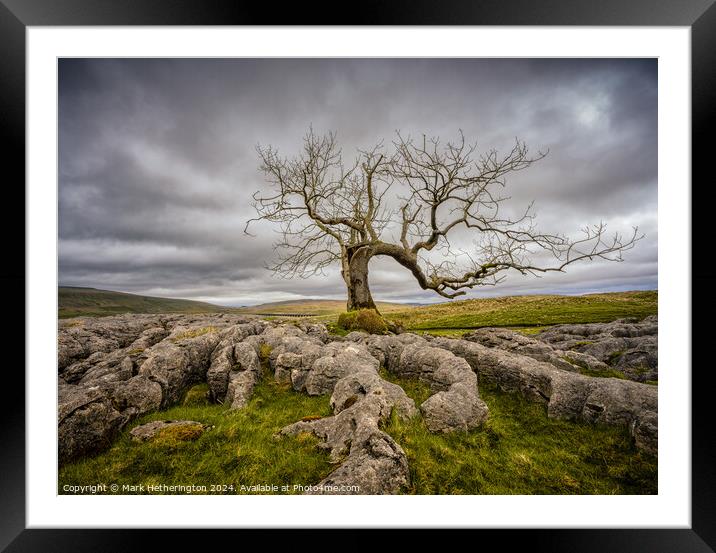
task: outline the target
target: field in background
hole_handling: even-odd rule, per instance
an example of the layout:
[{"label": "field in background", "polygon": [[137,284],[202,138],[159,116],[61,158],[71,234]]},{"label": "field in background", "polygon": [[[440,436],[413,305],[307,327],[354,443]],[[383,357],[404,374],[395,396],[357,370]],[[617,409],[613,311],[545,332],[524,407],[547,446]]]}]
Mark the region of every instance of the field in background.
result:
[{"label": "field in background", "polygon": [[[401,325],[407,330],[448,336],[459,335],[466,330],[490,326],[511,327],[526,333],[533,333],[553,324],[607,322],[626,317],[643,318],[658,312],[658,291],[633,291],[627,292],[594,294],[579,296],[540,295],[504,297],[455,301],[423,306],[384,302],[378,302],[378,309],[387,319]],[[269,303],[250,307],[232,308],[188,300],[150,297],[88,288],[59,287],[59,317],[102,316],[124,313],[192,313],[215,312],[255,314],[277,319],[295,320],[288,315],[302,315],[301,320],[325,323],[334,328],[339,314],[345,311],[345,300],[301,300]]]},{"label": "field in background", "polygon": [[469,329],[492,326],[532,328],[536,330],[541,327],[558,324],[607,322],[626,317],[635,317],[641,319],[649,315],[657,314],[658,302],[658,291],[637,291],[629,292],[594,294],[579,296],[536,295],[532,296],[515,296],[457,301],[427,306],[422,306],[403,311],[386,313],[386,318],[402,325],[409,330],[450,330]]}]

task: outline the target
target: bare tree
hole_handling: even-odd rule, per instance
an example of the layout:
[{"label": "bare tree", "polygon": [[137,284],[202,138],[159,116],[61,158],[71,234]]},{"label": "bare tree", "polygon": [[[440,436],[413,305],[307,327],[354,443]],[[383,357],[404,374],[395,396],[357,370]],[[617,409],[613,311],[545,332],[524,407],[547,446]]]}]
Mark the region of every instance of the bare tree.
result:
[{"label": "bare tree", "polygon": [[[281,157],[274,147],[257,147],[262,169],[270,185],[270,192],[253,194],[257,217],[247,222],[245,233],[253,221],[264,220],[280,224],[281,239],[275,246],[280,258],[271,269],[284,276],[308,277],[323,272],[328,266],[339,262],[348,292],[347,309],[375,308],[368,282],[369,261],[376,256],[390,256],[412,274],[420,287],[450,299],[465,294],[466,289],[499,283],[508,269],[531,275],[564,270],[567,266],[581,260],[605,259],[622,262],[622,252],[632,248],[640,238],[637,227],[627,239],[616,233],[608,239],[604,222],[583,228],[579,240],[560,234],[544,234],[536,229],[531,204],[518,216],[503,215],[502,204],[510,198],[504,194],[507,174],[527,168],[547,154],[529,155],[527,146],[518,140],[510,151],[500,156],[494,149],[477,157],[475,144],[467,144],[461,131],[457,141],[442,144],[438,138],[417,140],[397,134],[389,149],[380,144],[369,150],[360,150],[352,164],[344,164],[334,133],[319,137],[311,129],[304,139],[302,151],[292,159]],[[456,251],[448,237],[460,227],[474,233],[474,247],[469,251]]]}]

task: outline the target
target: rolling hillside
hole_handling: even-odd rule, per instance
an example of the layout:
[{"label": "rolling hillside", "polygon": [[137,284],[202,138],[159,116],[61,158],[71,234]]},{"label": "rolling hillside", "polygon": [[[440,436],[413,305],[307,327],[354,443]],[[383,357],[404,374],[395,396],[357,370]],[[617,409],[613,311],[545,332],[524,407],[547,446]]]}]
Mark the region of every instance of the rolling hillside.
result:
[{"label": "rolling hillside", "polygon": [[58,314],[59,318],[65,318],[83,316],[103,316],[124,313],[190,313],[209,312],[232,311],[231,309],[207,303],[181,299],[163,298],[138,295],[90,288],[70,287],[58,287],[58,296],[59,304]]},{"label": "rolling hillside", "polygon": [[606,322],[626,317],[642,318],[657,313],[658,299],[658,291],[634,291],[628,292],[593,294],[578,296],[541,295],[525,296],[510,296],[494,298],[457,301],[417,307],[402,311],[385,313],[387,319],[402,324],[406,329],[415,330],[444,329],[465,329],[491,326],[538,327],[557,324]]}]

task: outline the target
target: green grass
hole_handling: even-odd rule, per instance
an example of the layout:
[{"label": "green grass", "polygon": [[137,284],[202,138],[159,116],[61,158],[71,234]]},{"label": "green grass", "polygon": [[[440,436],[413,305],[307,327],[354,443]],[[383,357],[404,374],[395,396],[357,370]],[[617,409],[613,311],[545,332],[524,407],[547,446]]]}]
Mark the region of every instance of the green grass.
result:
[{"label": "green grass", "polygon": [[[418,494],[653,494],[657,492],[657,459],[634,450],[625,429],[548,419],[543,405],[528,402],[519,396],[500,392],[482,383],[479,392],[490,408],[490,418],[484,427],[468,433],[432,434],[427,431],[420,416],[410,421],[402,421],[393,415],[384,428],[405,449],[410,467],[411,485],[405,493]],[[153,420],[176,419],[195,420],[214,427],[194,440],[157,440],[141,443],[131,441],[127,428],[109,450],[99,455],[64,466],[59,472],[59,494],[65,485],[86,485],[99,482],[120,485],[119,493],[149,493],[140,491],[122,491],[122,485],[183,484],[206,485],[210,494],[212,484],[226,484],[234,488],[216,490],[212,493],[257,493],[239,489],[241,485],[267,484],[288,485],[290,490],[266,493],[298,493],[290,487],[294,484],[315,484],[336,468],[318,448],[318,440],[309,434],[275,439],[274,435],[280,428],[295,421],[330,415],[328,396],[312,397],[297,393],[265,376],[246,410],[228,412],[224,406],[207,404],[205,383],[190,389],[181,405],[145,416],[133,423],[130,428]],[[416,380],[399,379],[383,371],[383,376],[400,384],[418,405],[430,396],[429,386]]]},{"label": "green grass", "polygon": [[169,341],[176,342],[186,339],[194,338],[203,335],[216,332],[218,329],[214,326],[208,326],[206,327],[198,328],[194,328],[181,333],[169,339],[171,340]]},{"label": "green grass", "polygon": [[235,310],[207,303],[181,299],[151,297],[89,288],[69,287],[58,287],[58,312],[59,318],[105,316],[126,313],[194,313],[217,312],[230,312]]},{"label": "green grass", "polygon": [[[64,485],[86,485],[95,483],[118,484],[118,493],[150,493],[146,491],[122,491],[122,485],[156,484],[177,485],[207,485],[206,493],[257,493],[241,490],[241,485],[274,484],[278,485],[315,484],[337,467],[328,461],[328,455],[317,448],[318,439],[308,434],[274,439],[274,434],[283,427],[307,416],[325,416],[331,414],[328,396],[312,397],[294,392],[286,386],[277,384],[267,375],[259,384],[249,405],[243,410],[230,412],[224,406],[208,404],[206,397],[207,388],[204,383],[189,390],[182,405],[147,415],[132,423],[107,452],[65,466],[60,469],[58,493],[62,494]],[[143,443],[133,442],[128,434],[130,429],[147,421],[183,418],[214,426],[192,441],[157,439]],[[220,488],[212,492],[211,484],[230,486],[234,488]],[[275,493],[301,493],[291,489]]]},{"label": "green grass", "polygon": [[642,318],[657,313],[658,291],[645,291],[597,294],[578,296],[518,296],[458,301],[419,307],[397,312],[391,312],[384,314],[387,319],[400,324],[408,330],[452,329],[462,331],[468,329],[492,326],[509,327],[519,327],[523,330],[538,327],[544,327],[556,324],[606,322],[626,317]]},{"label": "green grass", "polygon": [[[411,486],[407,492],[414,494],[657,494],[657,459],[634,449],[626,429],[549,419],[543,405],[527,401],[519,395],[502,393],[482,383],[480,393],[490,410],[489,421],[481,428],[473,431],[437,435],[427,431],[420,417],[405,422],[393,415],[384,429],[405,449],[410,468]],[[429,396],[429,388],[425,384],[389,376],[390,380],[399,383],[418,405]]]}]

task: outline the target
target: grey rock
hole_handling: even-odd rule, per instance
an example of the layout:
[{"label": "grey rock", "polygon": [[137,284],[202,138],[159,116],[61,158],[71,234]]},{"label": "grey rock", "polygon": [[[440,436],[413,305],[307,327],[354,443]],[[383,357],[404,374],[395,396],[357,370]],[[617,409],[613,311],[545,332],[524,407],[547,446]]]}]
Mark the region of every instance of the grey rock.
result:
[{"label": "grey rock", "polygon": [[488,407],[477,395],[476,386],[463,382],[459,382],[450,387],[448,391],[441,391],[429,397],[420,407],[425,424],[429,431],[436,433],[446,433],[458,430],[467,431],[481,426],[488,419]]},{"label": "grey rock", "polygon": [[344,463],[320,482],[308,495],[373,495],[396,494],[409,485],[409,471],[406,455],[400,446],[387,434],[371,427],[360,427],[356,433],[348,456]]},{"label": "grey rock", "polygon": [[114,406],[128,418],[133,418],[158,409],[162,402],[162,390],[160,385],[146,377],[139,375],[119,384],[114,390],[112,396]]},{"label": "grey rock", "polygon": [[330,402],[333,411],[337,414],[370,395],[383,396],[401,418],[408,419],[418,414],[414,402],[399,385],[387,381],[380,377],[376,371],[366,369],[348,375],[340,379],[334,387]]},{"label": "grey rock", "polygon": [[557,325],[541,332],[535,336],[538,340],[555,348],[586,354],[595,358],[624,374],[626,378],[636,381],[658,380],[658,321],[656,316],[649,316],[640,321],[633,319],[623,319],[607,323]]},{"label": "grey rock", "polygon": [[[396,494],[410,481],[406,454],[393,439],[379,428],[379,424],[388,418],[393,408],[400,409],[405,415],[410,409],[409,403],[394,390],[386,394],[387,387],[374,379],[376,373],[368,369],[346,376],[337,383],[332,402],[336,415],[312,421],[300,421],[282,429],[278,435],[295,435],[304,432],[312,433],[323,440],[321,447],[330,451],[330,461],[343,464],[317,485],[315,490],[308,493],[316,494]],[[345,395],[352,393],[361,384],[372,389],[368,393],[355,394],[356,400],[346,407]]]},{"label": "grey rock", "polygon": [[109,446],[127,420],[120,412],[115,409],[110,398],[101,390],[97,387],[83,387],[60,384],[58,391],[58,449],[59,463],[63,464],[88,454],[96,453]]},{"label": "grey rock", "polygon": [[197,421],[179,420],[164,420],[162,421],[155,421],[142,425],[136,427],[130,431],[130,435],[133,441],[143,442],[154,439],[159,433],[166,429],[171,428],[184,427],[201,430],[202,432],[209,427]]},{"label": "grey rock", "polygon": [[464,339],[478,343],[491,348],[497,348],[527,356],[540,361],[547,362],[561,369],[578,372],[583,368],[593,371],[605,371],[609,369],[608,365],[591,355],[577,351],[566,352],[547,343],[511,330],[502,328],[483,328],[465,334]]},{"label": "grey rock", "polygon": [[169,338],[152,347],[146,359],[139,369],[139,373],[158,383],[162,386],[163,394],[162,408],[173,404],[180,400],[184,392],[195,383],[205,380],[212,352],[221,339],[221,334],[217,332],[209,332],[196,336],[181,338],[187,331],[182,329],[172,333]]},{"label": "grey rock", "polygon": [[259,380],[259,372],[250,370],[245,370],[240,372],[235,372],[230,375],[227,391],[225,398],[225,403],[229,406],[231,410],[240,409],[246,406],[251,398],[255,387]]},{"label": "grey rock", "polygon": [[244,334],[233,332],[218,344],[211,356],[211,363],[206,376],[209,389],[209,401],[224,403],[228,390],[232,371],[250,371],[256,373],[256,381],[260,373],[260,362],[254,346],[249,343],[236,341],[243,339]]},{"label": "grey rock", "polygon": [[[250,344],[234,344],[251,333],[262,333],[267,325],[251,318],[221,314],[201,314],[197,315],[125,315],[92,319],[60,321],[58,369],[60,373],[58,392],[58,447],[60,463],[99,452],[109,446],[120,430],[130,421],[143,414],[178,402],[188,387],[205,379],[211,360],[233,361],[226,371],[241,369],[259,370],[258,357]],[[247,380],[234,382],[232,403],[242,403],[253,388]]]},{"label": "grey rock", "polygon": [[[592,377],[558,369],[551,364],[512,352],[488,347],[471,341],[436,338],[432,343],[437,346],[448,350],[465,359],[481,379],[495,384],[504,391],[520,393],[530,400],[545,403],[549,417],[625,426],[631,431],[638,447],[652,452],[657,450],[657,435],[655,423],[658,410],[657,387],[621,379]],[[642,429],[637,440],[637,429]]]},{"label": "grey rock", "polygon": [[320,395],[332,392],[337,381],[344,376],[363,370],[377,371],[380,363],[369,352],[365,346],[353,343],[333,343],[326,345],[322,352],[323,356],[315,361],[305,378],[305,390],[310,395]]},{"label": "grey rock", "polygon": [[449,351],[415,342],[404,347],[401,354],[399,365],[393,370],[402,376],[415,378],[429,384],[434,394],[419,406],[427,427],[431,432],[465,431],[478,427],[486,421],[488,416],[488,408],[479,395],[476,376],[467,362]]}]

